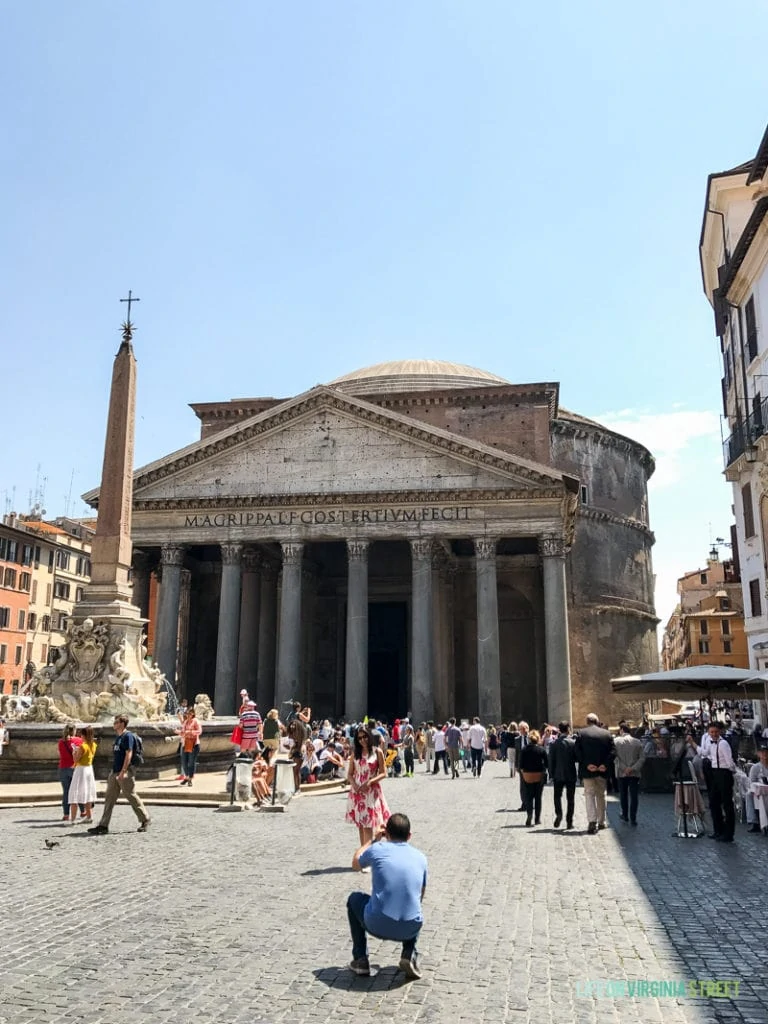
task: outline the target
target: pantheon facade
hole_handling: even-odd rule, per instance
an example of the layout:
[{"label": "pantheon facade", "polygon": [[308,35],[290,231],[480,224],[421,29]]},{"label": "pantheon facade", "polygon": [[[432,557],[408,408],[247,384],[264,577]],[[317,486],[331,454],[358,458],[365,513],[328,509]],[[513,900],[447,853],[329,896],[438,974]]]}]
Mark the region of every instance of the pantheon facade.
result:
[{"label": "pantheon facade", "polygon": [[[201,425],[199,441],[135,471],[133,496],[134,600],[149,620],[150,647],[157,662],[182,695],[210,694],[218,714],[234,713],[241,687],[255,695],[262,712],[295,699],[311,704],[314,716],[437,719],[478,714],[486,723],[524,717],[533,722],[580,719],[591,709],[610,721],[627,710],[611,692],[610,678],[658,667],[647,487],[654,460],[642,445],[560,407],[557,383],[514,384],[483,370],[441,361],[409,360],[367,367],[289,399],[257,398],[192,405]],[[84,497],[97,507],[98,490]]]}]

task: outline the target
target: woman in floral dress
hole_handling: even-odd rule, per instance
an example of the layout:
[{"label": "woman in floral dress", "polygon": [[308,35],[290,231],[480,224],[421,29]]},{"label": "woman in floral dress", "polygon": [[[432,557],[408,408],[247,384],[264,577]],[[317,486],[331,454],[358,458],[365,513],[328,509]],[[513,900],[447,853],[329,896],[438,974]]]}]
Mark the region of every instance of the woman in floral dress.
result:
[{"label": "woman in floral dress", "polygon": [[390,812],[381,789],[381,782],[386,776],[383,753],[380,746],[376,745],[371,730],[366,726],[360,725],[354,733],[354,752],[348,763],[347,780],[350,786],[346,816],[346,821],[358,826],[361,846],[372,839],[375,832],[382,828],[390,817]]}]

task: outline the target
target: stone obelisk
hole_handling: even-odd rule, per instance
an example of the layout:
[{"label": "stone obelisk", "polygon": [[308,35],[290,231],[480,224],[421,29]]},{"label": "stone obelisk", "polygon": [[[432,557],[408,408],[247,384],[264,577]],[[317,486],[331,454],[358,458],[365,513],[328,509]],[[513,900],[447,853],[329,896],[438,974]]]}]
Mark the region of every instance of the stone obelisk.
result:
[{"label": "stone obelisk", "polygon": [[129,579],[132,551],[131,533],[135,419],[136,365],[132,342],[133,326],[128,318],[122,327],[122,340],[114,361],[113,367],[96,530],[91,553],[91,582],[86,591],[85,601],[75,610],[78,617],[87,614],[86,607],[92,605],[101,615],[109,608],[114,613],[127,612],[130,617],[140,617],[140,611],[132,604],[132,589]]},{"label": "stone obelisk", "polygon": [[91,552],[91,581],[81,602],[76,603],[62,656],[47,677],[52,697],[58,709],[85,720],[107,717],[122,710],[136,716],[154,718],[164,710],[166,696],[161,692],[162,678],[157,668],[148,668],[144,661],[143,634],[146,621],[132,601],[132,587],[129,579],[132,551],[131,537],[136,381],[136,363],[132,342],[134,327],[130,318],[130,305],[134,300],[129,291],[127,318],[113,368],[96,529]]}]

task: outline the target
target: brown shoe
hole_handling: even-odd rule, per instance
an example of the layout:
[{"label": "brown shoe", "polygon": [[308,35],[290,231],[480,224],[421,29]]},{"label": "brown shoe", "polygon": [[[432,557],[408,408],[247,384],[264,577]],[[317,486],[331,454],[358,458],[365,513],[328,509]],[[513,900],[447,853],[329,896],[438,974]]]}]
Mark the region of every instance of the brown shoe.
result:
[{"label": "brown shoe", "polygon": [[137,832],[143,833],[148,831],[149,826],[151,823],[151,819],[147,819],[141,823],[139,827],[138,826]]}]

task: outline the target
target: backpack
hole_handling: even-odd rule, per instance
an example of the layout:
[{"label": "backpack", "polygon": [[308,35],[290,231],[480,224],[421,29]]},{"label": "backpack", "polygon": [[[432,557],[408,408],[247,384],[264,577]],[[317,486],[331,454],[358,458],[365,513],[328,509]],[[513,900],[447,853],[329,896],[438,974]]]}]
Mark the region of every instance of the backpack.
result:
[{"label": "backpack", "polygon": [[131,761],[131,765],[138,767],[143,765],[144,763],[143,740],[139,735],[132,733],[134,740],[134,746]]}]

